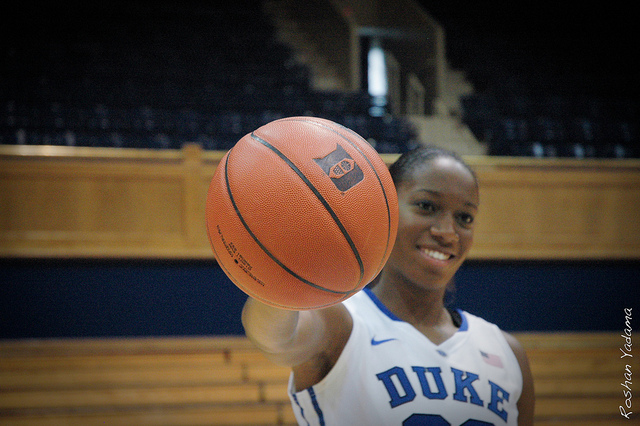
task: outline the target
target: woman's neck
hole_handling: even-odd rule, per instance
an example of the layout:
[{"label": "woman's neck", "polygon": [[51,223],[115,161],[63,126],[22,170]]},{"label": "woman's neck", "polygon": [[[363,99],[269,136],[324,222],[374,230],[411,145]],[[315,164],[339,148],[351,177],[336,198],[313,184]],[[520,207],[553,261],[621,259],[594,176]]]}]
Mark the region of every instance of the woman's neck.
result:
[{"label": "woman's neck", "polygon": [[412,325],[436,345],[445,341],[455,333],[457,329],[450,314],[444,306],[444,288],[432,289],[427,289],[395,282],[390,283],[382,279],[372,290],[378,299],[392,312],[400,319]]},{"label": "woman's neck", "polygon": [[373,289],[374,293],[383,304],[402,320],[414,325],[435,326],[442,322],[443,312],[446,311],[444,307],[444,288],[430,289],[421,288],[417,286],[398,282],[391,283],[382,279]]}]

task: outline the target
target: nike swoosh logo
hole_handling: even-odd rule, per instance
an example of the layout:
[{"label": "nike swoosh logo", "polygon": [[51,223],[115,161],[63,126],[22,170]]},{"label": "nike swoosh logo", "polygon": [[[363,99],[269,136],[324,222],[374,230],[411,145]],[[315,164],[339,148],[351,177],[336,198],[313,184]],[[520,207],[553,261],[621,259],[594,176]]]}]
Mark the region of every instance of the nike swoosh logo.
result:
[{"label": "nike swoosh logo", "polygon": [[372,346],[376,346],[387,342],[397,340],[396,338],[392,338],[381,340],[375,340],[375,338],[374,336],[371,340],[371,344]]}]

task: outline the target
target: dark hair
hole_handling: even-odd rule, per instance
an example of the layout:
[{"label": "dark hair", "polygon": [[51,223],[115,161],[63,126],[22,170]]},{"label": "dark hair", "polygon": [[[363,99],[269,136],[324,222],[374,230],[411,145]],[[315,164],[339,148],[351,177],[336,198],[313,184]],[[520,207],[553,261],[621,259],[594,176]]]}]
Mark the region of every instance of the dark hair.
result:
[{"label": "dark hair", "polygon": [[406,152],[401,155],[389,168],[392,179],[396,187],[406,180],[408,174],[421,165],[428,161],[441,157],[450,158],[458,162],[466,169],[470,172],[477,186],[478,186],[477,177],[475,173],[458,153],[433,145],[423,145]]}]

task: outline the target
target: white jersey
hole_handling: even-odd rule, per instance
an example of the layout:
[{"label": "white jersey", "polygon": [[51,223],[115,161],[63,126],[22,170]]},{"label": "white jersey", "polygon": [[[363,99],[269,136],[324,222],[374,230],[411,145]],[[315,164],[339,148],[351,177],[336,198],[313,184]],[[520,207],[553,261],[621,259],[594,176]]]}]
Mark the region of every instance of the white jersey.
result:
[{"label": "white jersey", "polygon": [[457,333],[440,345],[436,345],[410,324],[399,319],[382,304],[371,291],[365,289],[344,302],[353,318],[353,329],[346,345],[336,364],[323,380],[310,388],[295,392],[292,374],[289,385],[289,393],[295,415],[300,425],[353,426],[432,425],[517,425],[518,412],[516,404],[521,394],[523,378],[516,358],[498,326],[461,310],[462,323]]}]

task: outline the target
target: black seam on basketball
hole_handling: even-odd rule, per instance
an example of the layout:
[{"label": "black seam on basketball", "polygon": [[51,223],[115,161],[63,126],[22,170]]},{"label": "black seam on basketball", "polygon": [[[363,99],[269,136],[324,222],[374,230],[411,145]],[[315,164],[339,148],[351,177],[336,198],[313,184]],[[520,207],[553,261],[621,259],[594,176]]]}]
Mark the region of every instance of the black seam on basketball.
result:
[{"label": "black seam on basketball", "polygon": [[[300,276],[286,266],[267,249],[252,231],[244,219],[236,204],[233,196],[228,178],[228,167],[229,157],[228,155],[225,164],[225,182],[229,196],[231,202],[238,217],[246,230],[252,238],[269,257],[288,273],[305,284],[317,289],[328,292],[343,295],[353,293],[353,291],[346,291],[346,292],[329,289],[316,284]],[[264,143],[271,147],[266,141],[258,140],[262,143]],[[251,136],[255,138],[253,134]]]},{"label": "black seam on basketball", "polygon": [[[225,267],[223,263],[218,261],[217,263],[225,273],[230,280],[238,287],[248,295],[256,299],[261,301],[266,304],[270,304],[284,309],[292,309],[292,307],[280,304],[267,299],[258,295],[250,289],[245,286],[238,280],[234,276],[229,269]],[[218,258],[218,253],[212,244],[212,249],[217,260]]]},{"label": "black seam on basketball", "polygon": [[[223,262],[217,262],[217,263],[225,273],[227,276],[234,284],[248,295],[267,304],[285,309],[292,309],[292,307],[277,303],[260,296],[253,291],[249,288],[243,285],[241,281],[235,278],[229,269],[224,266]],[[214,246],[212,245],[214,255],[218,260],[218,253]]]},{"label": "black seam on basketball", "polygon": [[224,263],[219,261],[220,257],[217,250],[213,244],[211,244],[212,250],[216,259],[218,265],[225,273],[228,278],[237,286],[245,292],[253,297],[258,298],[254,295],[252,291],[245,286],[238,280],[234,278],[234,276],[229,269],[225,267]]},{"label": "black seam on basketball", "polygon": [[[297,121],[318,126],[328,130],[338,135],[356,149],[365,159],[374,173],[378,181],[384,196],[387,212],[388,219],[387,222],[388,226],[387,237],[387,241],[385,249],[385,253],[379,266],[378,265],[378,270],[380,270],[384,264],[386,256],[390,248],[391,226],[391,216],[389,203],[385,188],[375,168],[365,153],[353,142],[332,128],[318,121],[301,118],[290,118],[284,120],[291,121]],[[338,123],[332,122],[334,124],[351,133],[358,138],[363,139],[359,134],[348,128]]]},{"label": "black seam on basketball", "polygon": [[[314,194],[323,205],[334,221],[339,228],[350,247],[359,265],[360,271],[360,276],[358,280],[360,284],[364,276],[364,264],[358,250],[343,224],[342,223],[337,215],[326,200],[296,165],[287,157],[275,147],[265,140],[252,133],[251,137],[264,145],[271,150],[283,160],[301,179]],[[352,290],[346,293],[354,292]]]},{"label": "black seam on basketball", "polygon": [[[357,150],[358,150],[365,159],[371,168],[375,175],[378,181],[384,197],[387,213],[387,223],[388,227],[387,234],[387,241],[385,249],[385,254],[382,259],[377,270],[381,270],[384,265],[386,256],[390,248],[391,226],[391,216],[389,203],[386,191],[384,186],[376,169],[373,165],[370,160],[364,152],[355,144],[346,138],[342,137],[346,140]],[[352,130],[346,127],[340,126],[349,132],[360,138],[363,138]]]},{"label": "black seam on basketball", "polygon": [[[248,295],[256,299],[261,301],[266,304],[279,307],[283,309],[295,310],[302,309],[277,303],[260,296],[250,289],[245,286],[238,280],[234,278],[234,276],[229,269],[225,267],[223,263],[218,261],[217,263],[225,273],[230,280],[238,287]],[[218,257],[218,253],[213,245],[212,246],[213,252],[217,260]],[[313,308],[305,308],[308,309],[316,309],[315,305]]]}]

